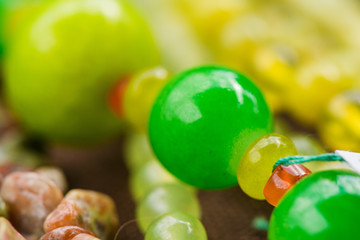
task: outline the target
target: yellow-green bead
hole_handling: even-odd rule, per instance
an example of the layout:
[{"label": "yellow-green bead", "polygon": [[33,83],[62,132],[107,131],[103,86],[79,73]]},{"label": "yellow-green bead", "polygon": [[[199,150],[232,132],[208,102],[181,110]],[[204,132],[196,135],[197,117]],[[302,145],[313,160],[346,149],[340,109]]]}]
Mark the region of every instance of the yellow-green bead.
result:
[{"label": "yellow-green bead", "polygon": [[176,211],[164,215],[160,217],[151,224],[148,230],[145,235],[145,240],[207,240],[207,235],[205,230],[201,222],[196,218],[184,212],[180,211]]},{"label": "yellow-green bead", "polygon": [[173,183],[180,182],[172,175],[155,159],[154,159],[147,162],[134,173],[130,178],[130,190],[134,200],[137,202],[143,198],[146,193],[156,186],[166,183]]},{"label": "yellow-green bead", "polygon": [[265,198],[263,194],[263,189],[272,173],[273,166],[278,159],[289,156],[298,154],[296,148],[292,141],[286,136],[279,134],[269,134],[257,140],[247,149],[240,162],[237,175],[239,184],[242,190],[248,195],[253,198],[261,200]]},{"label": "yellow-green bead", "polygon": [[152,106],[158,94],[163,87],[166,83],[168,79],[168,74],[167,70],[162,67],[157,67],[155,68],[149,69],[139,73],[130,79],[126,87],[124,99],[124,106],[125,118],[133,127],[137,132],[145,133],[147,130],[148,120]]},{"label": "yellow-green bead", "polygon": [[185,186],[181,184],[175,183],[169,183],[156,187],[143,198],[138,205],[136,211],[136,217],[138,225],[141,231],[144,232],[155,219],[164,214],[174,211],[183,211],[197,218],[200,218],[201,214],[200,206],[197,198],[195,194]]},{"label": "yellow-green bead", "polygon": [[154,159],[154,155],[151,149],[150,144],[146,135],[138,134],[132,134],[126,139],[124,154],[125,152],[125,163],[127,167],[130,172],[134,172],[138,170],[142,165],[151,160]]}]

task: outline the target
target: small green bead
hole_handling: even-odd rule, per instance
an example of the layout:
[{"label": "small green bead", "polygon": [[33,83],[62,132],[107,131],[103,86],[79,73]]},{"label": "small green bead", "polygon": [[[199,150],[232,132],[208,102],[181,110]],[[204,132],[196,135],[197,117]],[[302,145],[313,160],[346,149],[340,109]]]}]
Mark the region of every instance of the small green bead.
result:
[{"label": "small green bead", "polygon": [[320,143],[315,137],[309,136],[306,134],[295,134],[290,136],[291,139],[295,145],[297,149],[299,155],[315,155],[322,154],[326,152],[322,145]]},{"label": "small green bead", "polygon": [[144,164],[153,159],[154,159],[154,155],[151,148],[150,144],[146,135],[138,134],[131,134],[127,139],[125,145],[124,156],[125,154],[125,163],[127,167],[130,172],[135,172]]},{"label": "small green bead", "polygon": [[207,240],[207,235],[205,230],[201,222],[196,218],[184,212],[180,211],[176,211],[164,215],[160,217],[151,224],[148,230],[145,235],[145,240]]},{"label": "small green bead", "polygon": [[164,214],[174,211],[183,211],[197,218],[200,218],[201,212],[199,203],[195,194],[185,186],[177,183],[168,183],[163,185],[162,185],[155,188],[144,197],[139,203],[136,210],[136,216],[137,222],[141,231],[144,232],[155,219]]},{"label": "small green bead", "polygon": [[174,175],[186,183],[205,189],[218,189],[236,185],[236,170],[239,162],[248,145],[259,137],[272,131],[273,120],[268,107],[259,89],[245,76],[230,69],[219,67],[199,67],[182,73],[172,78],[162,91],[156,101],[152,110],[149,126],[150,140],[155,153],[162,164]]},{"label": "small green bead", "polygon": [[360,175],[349,171],[339,170],[331,170],[313,174],[303,179],[297,184],[287,193],[274,211],[270,221],[269,236],[269,240],[304,240],[354,239],[357,239],[359,234],[358,227],[360,220],[360,212],[359,208],[360,202]]},{"label": "small green bead", "polygon": [[175,183],[179,181],[165,169],[162,166],[155,158],[146,163],[137,171],[130,177],[130,190],[134,199],[136,203],[143,198],[146,194],[149,191],[153,188],[159,185],[166,183]]},{"label": "small green bead", "polygon": [[277,160],[286,156],[297,155],[297,151],[295,146],[291,140],[285,136],[280,134],[269,134],[257,140],[248,148],[240,162],[238,169],[238,181],[241,188],[246,194],[253,198],[261,200],[265,198],[263,194],[263,190],[272,173],[273,167]]}]

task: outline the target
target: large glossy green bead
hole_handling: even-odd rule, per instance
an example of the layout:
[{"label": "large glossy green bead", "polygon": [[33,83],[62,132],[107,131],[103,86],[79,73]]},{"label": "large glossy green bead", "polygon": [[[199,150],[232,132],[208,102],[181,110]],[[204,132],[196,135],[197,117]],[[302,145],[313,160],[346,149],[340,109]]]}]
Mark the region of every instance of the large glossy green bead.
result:
[{"label": "large glossy green bead", "polygon": [[358,239],[359,233],[358,227],[360,220],[360,212],[359,208],[360,202],[360,175],[346,170],[331,170],[313,174],[305,178],[293,187],[284,197],[280,202],[277,208],[275,209],[271,218],[269,232],[269,240],[319,240],[342,239]]},{"label": "large glossy green bead", "polygon": [[185,182],[200,188],[215,189],[236,185],[236,172],[238,164],[247,147],[257,138],[271,132],[273,121],[268,107],[259,89],[244,75],[227,68],[210,66],[192,69],[176,76],[168,83],[160,94],[155,103],[150,117],[149,130],[150,139],[155,153],[164,166],[174,175]]},{"label": "large glossy green bead", "polygon": [[201,222],[196,218],[184,212],[180,211],[176,211],[164,215],[160,217],[151,224],[148,230],[145,235],[145,240],[207,240],[207,235],[205,230]]},{"label": "large glossy green bead", "polygon": [[274,133],[262,137],[252,143],[244,154],[239,164],[238,169],[237,176],[240,187],[246,194],[253,198],[261,200],[266,198],[264,197],[263,190],[272,173],[273,167],[277,160],[281,158],[293,155],[297,155],[297,151],[295,146],[289,138],[283,135]]}]

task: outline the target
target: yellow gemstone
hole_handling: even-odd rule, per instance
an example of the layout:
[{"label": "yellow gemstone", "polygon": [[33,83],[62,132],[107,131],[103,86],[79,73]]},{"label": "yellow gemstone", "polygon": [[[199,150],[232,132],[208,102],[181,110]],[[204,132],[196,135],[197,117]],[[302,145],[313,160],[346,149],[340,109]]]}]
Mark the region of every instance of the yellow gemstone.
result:
[{"label": "yellow gemstone", "polygon": [[152,108],[154,102],[158,94],[166,83],[168,79],[168,71],[161,67],[156,67],[151,69],[144,71],[136,75],[130,79],[125,91],[124,104],[125,119],[134,127],[135,131],[142,133],[145,133],[147,130],[148,121],[150,112]]},{"label": "yellow gemstone", "polygon": [[295,146],[291,140],[285,136],[276,133],[264,136],[257,140],[247,149],[240,162],[237,175],[238,181],[241,188],[245,193],[251,197],[259,200],[264,199],[263,190],[268,180],[272,174],[273,166],[278,159],[288,156],[296,155],[297,151]]}]

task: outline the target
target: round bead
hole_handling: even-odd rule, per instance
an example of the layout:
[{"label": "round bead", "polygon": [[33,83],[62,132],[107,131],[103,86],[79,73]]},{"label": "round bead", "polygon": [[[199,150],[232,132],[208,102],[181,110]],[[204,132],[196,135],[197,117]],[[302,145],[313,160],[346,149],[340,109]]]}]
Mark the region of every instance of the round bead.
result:
[{"label": "round bead", "polygon": [[141,72],[130,79],[126,87],[124,98],[124,108],[125,118],[137,132],[141,132],[143,133],[147,132],[149,118],[150,112],[156,98],[161,90],[168,80],[168,74],[167,70],[161,67],[157,67]]},{"label": "round bead", "polygon": [[201,222],[196,218],[184,212],[176,211],[164,215],[160,217],[155,221],[151,224],[145,235],[145,240],[207,240],[207,235],[205,230]]},{"label": "round bead", "polygon": [[279,165],[274,171],[272,175],[269,179],[264,188],[263,192],[267,202],[274,206],[277,206],[279,202],[282,198],[297,182],[311,173],[312,172],[301,164],[292,164],[290,165]]},{"label": "round bead", "polygon": [[182,73],[176,76],[168,83],[160,94],[156,101],[151,114],[149,126],[150,139],[155,153],[162,164],[174,175],[185,182],[203,189],[217,189],[236,185],[236,172],[237,166],[243,154],[250,143],[259,137],[271,132],[273,121],[267,105],[259,89],[247,78],[243,75],[230,69],[219,67],[199,67]]},{"label": "round bead", "polygon": [[119,78],[143,68],[157,63],[157,55],[151,35],[143,20],[127,2],[113,0],[92,1],[82,0],[63,0],[61,1],[50,1],[29,16],[28,21],[16,33],[9,49],[8,54],[5,82],[7,100],[22,126],[40,137],[63,143],[84,143],[104,141],[116,135],[121,129],[122,124],[111,111],[107,103],[107,97],[112,87]]},{"label": "round bead", "polygon": [[153,188],[164,183],[179,182],[178,180],[165,169],[163,167],[156,159],[152,159],[146,163],[137,171],[130,177],[130,190],[132,194],[134,200],[137,202],[143,198],[146,194],[149,191]]},{"label": "round bead", "polygon": [[269,178],[272,174],[273,166],[278,159],[288,156],[296,155],[297,151],[295,146],[291,140],[285,136],[280,134],[269,134],[255,141],[247,150],[240,162],[238,169],[238,181],[241,188],[246,194],[255,199],[264,199],[263,190]]},{"label": "round bead", "polygon": [[158,217],[164,214],[174,211],[183,211],[197,218],[200,218],[201,212],[199,203],[195,194],[185,186],[177,183],[169,183],[162,185],[155,188],[144,197],[139,203],[136,210],[136,216],[137,222],[141,231],[144,233],[151,223]]},{"label": "round bead", "polygon": [[154,155],[151,149],[147,136],[139,134],[132,134],[127,138],[124,149],[125,163],[128,169],[131,173],[135,172],[144,164],[153,159],[154,159]]},{"label": "round bead", "polygon": [[312,174],[301,181],[297,184],[287,193],[274,211],[270,220],[269,235],[269,240],[279,240],[298,239],[317,240],[340,239],[354,239],[358,234],[358,223],[360,220],[360,213],[359,209],[360,199],[360,175],[348,171],[336,170],[331,170]]}]

